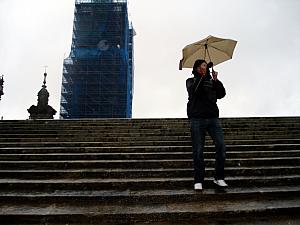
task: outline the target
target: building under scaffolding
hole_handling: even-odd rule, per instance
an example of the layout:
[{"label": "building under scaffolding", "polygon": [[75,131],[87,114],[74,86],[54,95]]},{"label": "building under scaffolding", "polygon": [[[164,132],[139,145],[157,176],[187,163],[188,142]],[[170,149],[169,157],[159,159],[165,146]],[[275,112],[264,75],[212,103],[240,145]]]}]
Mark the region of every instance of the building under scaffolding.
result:
[{"label": "building under scaffolding", "polygon": [[61,96],[61,100],[60,117],[65,119],[72,118],[131,118],[132,114],[133,80],[133,41],[134,31],[128,20],[127,0],[76,0],[72,43],[70,56],[64,60]]}]

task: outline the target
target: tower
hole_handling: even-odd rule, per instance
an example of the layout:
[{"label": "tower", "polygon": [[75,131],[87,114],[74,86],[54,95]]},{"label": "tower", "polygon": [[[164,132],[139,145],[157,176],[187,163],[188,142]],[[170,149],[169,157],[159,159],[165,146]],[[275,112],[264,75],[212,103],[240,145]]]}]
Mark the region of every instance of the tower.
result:
[{"label": "tower", "polygon": [[29,119],[53,119],[53,117],[56,113],[56,110],[54,109],[49,105],[48,106],[49,97],[49,93],[46,88],[46,77],[47,75],[46,70],[44,74],[44,79],[43,83],[42,88],[38,93],[38,101],[37,106],[33,105],[28,109],[27,110],[29,114],[30,114]]},{"label": "tower", "polygon": [[64,61],[61,95],[61,99],[60,118],[131,118],[132,114],[133,80],[133,41],[134,31],[128,20],[127,0],[76,0],[75,7],[72,44],[70,55]]}]

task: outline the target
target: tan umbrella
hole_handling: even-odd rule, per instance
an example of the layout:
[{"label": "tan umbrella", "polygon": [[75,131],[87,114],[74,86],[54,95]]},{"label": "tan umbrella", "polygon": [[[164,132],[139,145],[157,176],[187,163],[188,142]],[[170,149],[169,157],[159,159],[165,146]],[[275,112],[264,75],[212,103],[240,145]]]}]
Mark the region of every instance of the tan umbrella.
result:
[{"label": "tan umbrella", "polygon": [[213,66],[219,64],[232,58],[233,52],[237,43],[237,41],[229,39],[224,39],[212,36],[208,36],[208,37],[204,39],[194,43],[188,45],[182,50],[183,54],[183,58],[180,61],[179,69],[186,68],[193,68],[194,62],[198,59],[203,59],[207,62],[213,62]]}]

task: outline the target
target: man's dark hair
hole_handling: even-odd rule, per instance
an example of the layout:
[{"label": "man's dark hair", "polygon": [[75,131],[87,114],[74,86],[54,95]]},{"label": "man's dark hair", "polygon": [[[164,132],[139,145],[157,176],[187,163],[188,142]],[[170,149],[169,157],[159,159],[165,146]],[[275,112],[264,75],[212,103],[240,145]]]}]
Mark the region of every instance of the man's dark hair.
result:
[{"label": "man's dark hair", "polygon": [[199,75],[197,71],[197,67],[201,65],[201,64],[205,62],[207,64],[207,68],[206,75],[210,75],[210,73],[209,68],[212,67],[212,62],[208,63],[204,60],[203,59],[200,59],[196,60],[193,67],[192,74],[194,74],[194,76],[195,76]]}]

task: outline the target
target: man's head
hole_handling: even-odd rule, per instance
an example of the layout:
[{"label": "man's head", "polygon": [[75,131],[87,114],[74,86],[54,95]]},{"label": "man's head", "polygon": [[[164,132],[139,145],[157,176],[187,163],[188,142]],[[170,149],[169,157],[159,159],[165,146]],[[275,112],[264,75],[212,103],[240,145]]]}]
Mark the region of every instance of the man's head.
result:
[{"label": "man's head", "polygon": [[192,73],[197,76],[198,75],[203,76],[207,73],[207,69],[208,70],[206,61],[201,59],[197,59],[199,60],[196,60],[194,64]]}]

